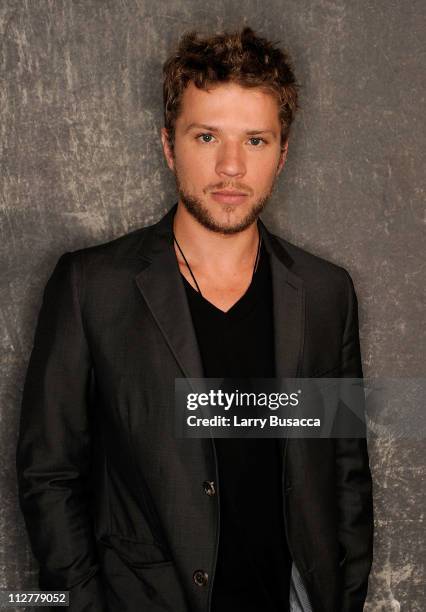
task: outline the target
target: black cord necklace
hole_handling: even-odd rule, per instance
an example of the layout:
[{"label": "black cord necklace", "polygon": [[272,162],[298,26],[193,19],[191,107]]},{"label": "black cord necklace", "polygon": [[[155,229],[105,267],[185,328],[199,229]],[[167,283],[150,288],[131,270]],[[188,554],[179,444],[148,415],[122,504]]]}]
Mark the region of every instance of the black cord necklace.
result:
[{"label": "black cord necklace", "polygon": [[[189,271],[198,291],[203,298],[202,293],[196,279],[186,258],[178,242],[174,233],[173,234],[174,242],[175,242],[182,256]],[[257,249],[256,258],[254,264],[252,276],[252,281],[258,265],[260,254],[261,245],[262,239],[259,233],[258,245]]]}]

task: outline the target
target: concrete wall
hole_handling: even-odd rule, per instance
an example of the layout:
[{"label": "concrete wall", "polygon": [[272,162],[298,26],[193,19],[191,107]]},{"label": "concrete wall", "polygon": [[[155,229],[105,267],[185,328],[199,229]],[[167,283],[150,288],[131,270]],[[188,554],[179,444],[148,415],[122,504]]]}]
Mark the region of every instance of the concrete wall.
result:
[{"label": "concrete wall", "polygon": [[[210,6],[195,0],[160,2],[136,0],[2,0],[0,4],[0,148],[1,152],[0,249],[1,260],[0,315],[1,386],[0,391],[0,588],[14,589],[35,586],[35,568],[17,505],[14,458],[22,386],[43,288],[59,255],[65,251],[101,242],[156,220],[175,202],[174,184],[162,159],[159,137],[161,122],[161,64],[182,32],[199,27],[210,30],[239,27],[243,22],[289,48],[302,89],[301,109],[292,133],[288,162],[264,220],[274,231],[316,253],[349,268],[359,295],[364,368],[366,376],[420,376],[424,370],[424,240],[421,230],[424,225],[425,102],[425,4],[423,0],[360,2],[345,0],[247,0],[243,3],[218,1]],[[398,610],[420,612],[426,610],[424,522],[425,444],[378,437],[369,440],[375,485],[376,543],[367,610],[371,612]]]}]

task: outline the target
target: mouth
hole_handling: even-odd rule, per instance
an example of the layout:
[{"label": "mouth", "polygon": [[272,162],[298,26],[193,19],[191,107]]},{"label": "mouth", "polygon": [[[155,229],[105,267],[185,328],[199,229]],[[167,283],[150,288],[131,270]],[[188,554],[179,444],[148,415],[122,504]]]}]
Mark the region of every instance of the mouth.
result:
[{"label": "mouth", "polygon": [[221,190],[219,191],[215,191],[211,193],[213,199],[219,202],[226,203],[235,203],[235,204],[243,202],[248,196],[248,194],[243,192],[232,190]]}]

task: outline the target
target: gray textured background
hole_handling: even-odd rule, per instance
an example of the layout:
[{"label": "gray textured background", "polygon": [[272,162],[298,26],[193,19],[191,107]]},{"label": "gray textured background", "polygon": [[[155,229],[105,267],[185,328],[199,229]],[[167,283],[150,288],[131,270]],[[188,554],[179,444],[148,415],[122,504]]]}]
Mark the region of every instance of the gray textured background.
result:
[{"label": "gray textured background", "polygon": [[[16,589],[35,585],[35,569],[17,504],[14,458],[21,392],[43,288],[59,255],[65,251],[105,241],[158,219],[175,201],[174,185],[163,161],[159,138],[161,122],[161,64],[182,32],[194,27],[212,30],[239,27],[243,22],[289,48],[301,86],[301,109],[292,133],[288,162],[264,221],[276,232],[304,247],[350,269],[359,295],[364,370],[367,376],[421,376],[424,371],[424,247],[425,83],[425,0],[386,1],[320,0],[217,2],[211,9],[196,0],[166,2],[134,0],[0,0],[0,74],[1,228],[0,343],[2,376],[0,394],[0,588]],[[426,608],[424,523],[425,493],[425,445],[377,437],[369,441],[375,488],[376,532],[375,559],[366,610],[423,612]]]}]

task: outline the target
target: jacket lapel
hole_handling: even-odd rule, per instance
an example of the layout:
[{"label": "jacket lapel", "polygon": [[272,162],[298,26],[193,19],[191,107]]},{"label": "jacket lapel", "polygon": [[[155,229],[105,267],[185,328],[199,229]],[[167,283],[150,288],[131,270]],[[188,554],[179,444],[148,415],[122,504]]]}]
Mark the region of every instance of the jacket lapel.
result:
[{"label": "jacket lapel", "polygon": [[[301,375],[305,326],[305,290],[303,281],[291,271],[293,261],[278,239],[267,230],[263,223],[259,219],[259,229],[267,251],[270,256],[273,298],[274,340],[276,379],[295,378]],[[279,438],[279,445],[281,449],[284,467],[287,444],[287,438]],[[281,391],[288,391],[283,383],[279,383]]]},{"label": "jacket lapel", "polygon": [[182,371],[185,378],[203,378],[203,371],[201,358],[183,283],[174,250],[173,241],[173,219],[176,208],[176,204],[156,225],[150,228],[148,236],[142,245],[142,251],[143,267],[135,278],[138,287]]},{"label": "jacket lapel", "polygon": [[291,271],[293,261],[278,239],[269,232],[261,221],[259,221],[259,229],[266,248],[270,256],[270,260],[272,279],[273,301],[273,315],[274,323],[276,374],[276,378],[295,378],[301,375],[302,355],[305,326],[305,290],[303,281]]}]

